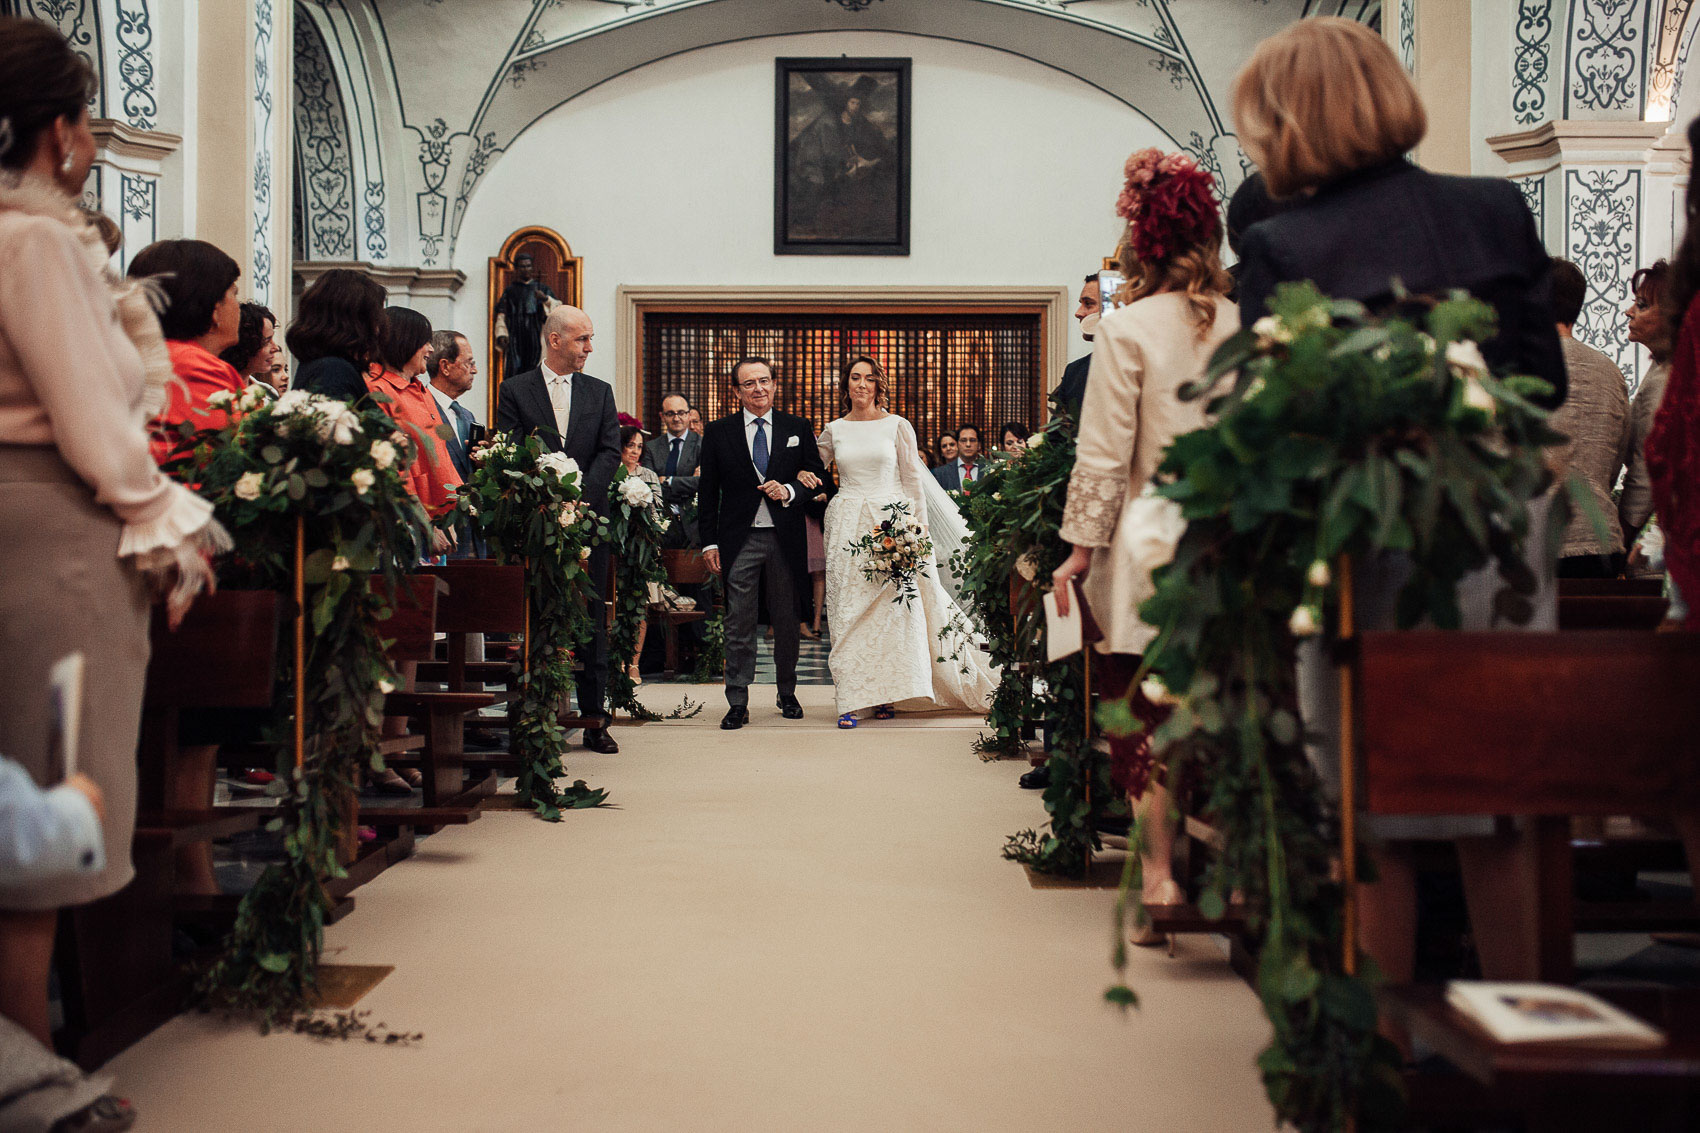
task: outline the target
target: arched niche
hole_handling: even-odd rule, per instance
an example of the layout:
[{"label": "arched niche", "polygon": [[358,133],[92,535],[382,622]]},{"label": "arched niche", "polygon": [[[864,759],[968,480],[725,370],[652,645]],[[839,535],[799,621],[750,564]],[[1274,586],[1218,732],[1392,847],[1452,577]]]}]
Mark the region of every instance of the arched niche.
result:
[{"label": "arched niche", "polygon": [[506,377],[503,352],[495,346],[496,303],[510,283],[516,258],[522,254],[530,254],[539,277],[561,302],[573,306],[583,306],[583,259],[573,254],[569,244],[560,234],[545,226],[529,226],[517,230],[504,240],[499,254],[488,258],[489,294],[487,304],[489,356],[487,421],[494,422],[500,382]]}]

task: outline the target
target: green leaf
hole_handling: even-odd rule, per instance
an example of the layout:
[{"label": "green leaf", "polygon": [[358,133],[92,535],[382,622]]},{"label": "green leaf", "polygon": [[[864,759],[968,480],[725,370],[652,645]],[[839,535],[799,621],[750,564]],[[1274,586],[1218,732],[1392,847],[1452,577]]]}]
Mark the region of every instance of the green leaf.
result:
[{"label": "green leaf", "polygon": [[281,953],[267,953],[259,956],[256,961],[262,969],[277,974],[285,973],[289,968],[291,963],[291,956]]},{"label": "green leaf", "polygon": [[1105,990],[1104,997],[1106,1002],[1125,1009],[1137,1007],[1139,1002],[1136,993],[1126,985],[1116,985]]}]

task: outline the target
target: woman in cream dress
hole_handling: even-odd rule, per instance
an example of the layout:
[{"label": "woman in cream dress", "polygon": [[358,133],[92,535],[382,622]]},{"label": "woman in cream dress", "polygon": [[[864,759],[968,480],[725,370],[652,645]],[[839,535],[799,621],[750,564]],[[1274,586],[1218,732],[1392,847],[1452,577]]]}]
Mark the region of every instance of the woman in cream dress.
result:
[{"label": "woman in cream dress", "polygon": [[[1067,582],[1075,580],[1102,631],[1099,692],[1108,699],[1123,696],[1156,630],[1140,621],[1137,607],[1154,592],[1151,571],[1170,560],[1185,526],[1176,505],[1152,494],[1152,479],[1168,445],[1177,436],[1206,426],[1208,396],[1182,401],[1181,388],[1204,377],[1213,352],[1240,327],[1237,309],[1225,296],[1230,281],[1217,256],[1222,233],[1209,176],[1185,156],[1146,150],[1131,157],[1120,211],[1129,222],[1123,269],[1130,282],[1119,307],[1104,314],[1097,330],[1061,535],[1074,549],[1053,575],[1061,606],[1066,603]],[[1120,780],[1128,787],[1146,830],[1141,856],[1144,903],[1173,904],[1185,900],[1170,867],[1174,830],[1168,793],[1153,770],[1147,735],[1158,717],[1136,692],[1135,708],[1143,707],[1148,732],[1113,743]],[[1157,943],[1148,932],[1135,943]]]}]

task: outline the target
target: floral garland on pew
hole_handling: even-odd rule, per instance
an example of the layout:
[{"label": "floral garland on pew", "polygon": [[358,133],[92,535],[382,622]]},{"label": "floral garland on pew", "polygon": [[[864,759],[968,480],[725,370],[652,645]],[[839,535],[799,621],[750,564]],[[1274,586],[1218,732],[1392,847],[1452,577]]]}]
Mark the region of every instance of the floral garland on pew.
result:
[{"label": "floral garland on pew", "polygon": [[208,1005],[253,1012],[264,1029],[301,1022],[316,990],[325,912],[330,908],[324,880],[346,876],[337,856],[347,831],[346,801],[353,796],[360,767],[383,768],[379,747],[383,700],[396,678],[378,624],[392,614],[386,598],[428,544],[429,518],[406,488],[402,473],[412,462],[416,447],[385,413],[367,402],[355,406],[302,391],[289,391],[272,403],[253,388],[239,395],[215,394],[210,406],[229,415],[222,427],[180,426],[174,452],[164,467],[209,500],[236,543],[232,562],[221,572],[226,583],[292,592],[298,520],[305,534],[305,595],[310,622],[305,660],[304,763],[297,769],[293,759],[294,640],[286,631],[279,643],[276,725],[268,736],[278,751],[278,779],[267,788],[281,805],[266,829],[283,834],[285,860],[269,866],[240,903],[233,929],[198,987]]},{"label": "floral garland on pew", "polygon": [[636,720],[661,719],[639,701],[628,668],[636,653],[638,629],[647,620],[650,586],[666,583],[666,573],[661,554],[661,540],[670,523],[658,507],[658,494],[647,481],[629,472],[622,463],[611,485],[607,538],[616,555],[614,623],[608,637],[607,682],[609,711],[623,711]]},{"label": "floral garland on pew", "polygon": [[522,694],[513,733],[514,750],[521,764],[517,785],[518,800],[549,821],[560,821],[562,810],[602,806],[607,791],[588,787],[582,778],[563,790],[554,782],[567,774],[561,759],[567,736],[556,715],[575,687],[571,666],[573,649],[591,637],[594,628],[588,560],[593,546],[604,536],[605,524],[582,500],[582,473],[576,461],[562,453],[545,451],[539,438],[497,435],[472,451],[473,476],[461,489],[446,522],[476,521],[499,560],[525,564],[530,623],[528,655],[515,662]]},{"label": "floral garland on pew", "polygon": [[[1506,585],[1495,605],[1504,615],[1526,621],[1537,581],[1521,555],[1530,528],[1529,503],[1550,484],[1541,449],[1559,439],[1527,397],[1547,388],[1537,378],[1492,376],[1477,345],[1494,333],[1492,308],[1461,296],[1437,303],[1422,322],[1371,319],[1357,303],[1332,302],[1306,284],[1278,287],[1271,315],[1227,341],[1212,362],[1211,379],[1238,370],[1231,391],[1214,402],[1215,426],[1177,438],[1160,465],[1161,495],[1177,502],[1189,523],[1172,563],[1156,572],[1157,589],[1139,613],[1161,633],[1146,653],[1146,694],[1176,706],[1154,737],[1174,784],[1191,769],[1203,792],[1193,805],[1209,815],[1227,843],[1208,873],[1200,911],[1218,918],[1230,890],[1243,890],[1258,943],[1257,988],[1275,1035],[1258,1062],[1279,1123],[1306,1130],[1402,1128],[1397,1053],[1376,1034],[1375,974],[1366,957],[1362,977],[1347,974],[1343,959],[1342,888],[1332,874],[1339,821],[1303,751],[1294,668],[1294,638],[1318,633],[1340,580],[1330,565],[1343,556],[1364,564],[1389,551],[1407,555],[1414,569],[1397,602],[1398,625],[1458,626],[1457,584],[1467,572],[1494,563]],[[1138,727],[1125,701],[1100,707],[1100,723],[1124,734]],[[1120,943],[1123,911],[1136,884],[1137,855],[1131,855],[1117,916]],[[1113,1003],[1135,1003],[1132,989],[1116,985],[1105,994]],[[1113,963],[1125,969],[1125,944],[1118,943]],[[1569,496],[1587,500],[1572,481]]]},{"label": "floral garland on pew", "polygon": [[[1127,806],[1111,784],[1109,757],[1085,743],[1085,669],[1079,656],[1051,663],[1045,656],[1042,609],[1037,588],[1029,588],[1018,612],[1010,609],[1010,578],[1046,579],[1067,553],[1059,534],[1075,447],[1075,423],[1065,414],[1031,436],[1025,453],[997,464],[960,501],[971,535],[953,562],[962,601],[986,638],[991,659],[1003,672],[987,718],[994,735],[980,738],[979,747],[988,758],[1025,748],[1020,733],[1027,719],[1041,720],[1050,732],[1050,781],[1043,795],[1050,831],[1025,830],[1008,838],[1002,855],[1045,873],[1082,876],[1100,842],[1097,827],[1102,819],[1127,816]],[[1021,669],[1024,664],[1039,675],[1036,681]]]}]

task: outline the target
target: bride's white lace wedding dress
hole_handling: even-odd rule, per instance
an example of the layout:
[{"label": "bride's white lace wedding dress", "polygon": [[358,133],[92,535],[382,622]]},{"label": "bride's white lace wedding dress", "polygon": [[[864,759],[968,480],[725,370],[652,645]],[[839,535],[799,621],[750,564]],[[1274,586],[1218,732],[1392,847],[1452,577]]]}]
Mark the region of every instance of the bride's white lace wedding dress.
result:
[{"label": "bride's white lace wedding dress", "polygon": [[826,508],[823,529],[826,558],[826,607],[831,633],[830,663],[840,714],[886,704],[917,708],[932,705],[985,712],[999,678],[987,655],[961,632],[967,625],[941,581],[937,563],[918,580],[919,597],[907,604],[896,603],[894,584],[866,580],[849,546],[884,518],[886,505],[903,500],[933,536],[936,554],[943,559],[959,544],[966,530],[953,504],[936,485],[921,460],[913,427],[904,418],[892,414],[866,422],[840,418],[827,425],[818,442],[823,462],[838,464],[839,491]]}]

